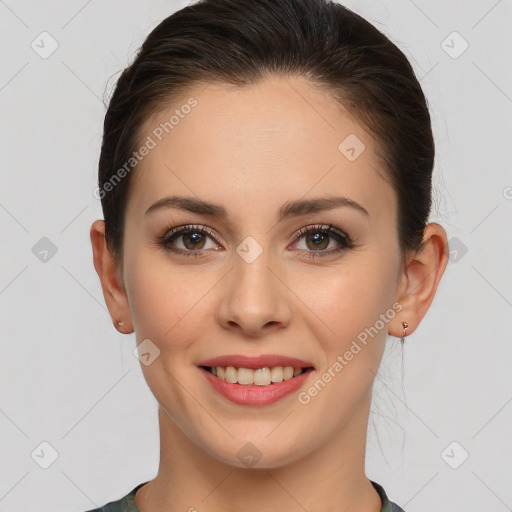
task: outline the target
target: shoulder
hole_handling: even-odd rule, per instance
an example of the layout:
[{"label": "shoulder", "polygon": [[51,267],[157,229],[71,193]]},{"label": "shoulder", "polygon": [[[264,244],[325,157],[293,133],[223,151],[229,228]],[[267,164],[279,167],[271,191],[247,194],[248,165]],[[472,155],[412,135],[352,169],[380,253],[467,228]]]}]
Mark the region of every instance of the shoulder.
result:
[{"label": "shoulder", "polygon": [[390,501],[383,487],[379,484],[375,482],[370,480],[372,484],[378,493],[381,499],[382,503],[382,507],[380,512],[405,512],[401,507],[394,503]]},{"label": "shoulder", "polygon": [[99,508],[92,509],[85,512],[139,512],[135,502],[135,494],[138,489],[148,482],[144,482],[139,484],[124,496],[118,499],[119,500],[112,501],[104,505]]}]

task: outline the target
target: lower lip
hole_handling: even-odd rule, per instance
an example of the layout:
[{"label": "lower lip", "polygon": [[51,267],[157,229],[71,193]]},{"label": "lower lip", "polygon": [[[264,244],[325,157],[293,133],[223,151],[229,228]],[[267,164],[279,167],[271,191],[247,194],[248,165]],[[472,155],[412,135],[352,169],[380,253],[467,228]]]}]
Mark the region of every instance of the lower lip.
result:
[{"label": "lower lip", "polygon": [[264,386],[235,384],[220,379],[203,368],[199,368],[210,383],[214,390],[224,397],[232,402],[243,405],[265,405],[272,404],[298,390],[308,378],[312,372],[311,370],[306,371],[298,376],[281,382]]}]

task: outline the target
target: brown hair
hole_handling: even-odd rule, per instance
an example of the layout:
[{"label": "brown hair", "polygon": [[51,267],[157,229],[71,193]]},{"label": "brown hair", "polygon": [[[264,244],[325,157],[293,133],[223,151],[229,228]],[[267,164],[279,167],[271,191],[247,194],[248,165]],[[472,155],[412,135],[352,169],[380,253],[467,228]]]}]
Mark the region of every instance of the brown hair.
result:
[{"label": "brown hair", "polygon": [[385,163],[385,173],[398,195],[398,236],[402,251],[419,248],[431,206],[431,184],[435,150],[427,102],[409,61],[399,48],[369,22],[344,6],[328,0],[201,0],[176,12],[164,20],[149,34],[130,65],[120,74],[106,113],[100,158],[98,183],[106,227],[106,241],[112,253],[122,261],[124,222],[131,173],[125,171],[119,180],[119,170],[129,162],[137,146],[140,129],[151,114],[168,106],[171,101],[193,84],[217,82],[241,86],[257,82],[270,74],[302,76],[329,93],[375,137],[379,153]]}]

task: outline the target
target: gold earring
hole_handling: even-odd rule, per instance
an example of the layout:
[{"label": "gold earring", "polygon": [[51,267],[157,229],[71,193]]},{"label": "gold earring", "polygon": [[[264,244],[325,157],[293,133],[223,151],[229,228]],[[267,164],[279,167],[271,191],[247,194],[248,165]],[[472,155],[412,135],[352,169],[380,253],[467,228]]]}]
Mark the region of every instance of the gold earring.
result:
[{"label": "gold earring", "polygon": [[404,344],[404,340],[407,333],[408,327],[408,323],[404,321],[402,323],[403,329],[402,338],[401,336],[401,341],[402,345]]}]

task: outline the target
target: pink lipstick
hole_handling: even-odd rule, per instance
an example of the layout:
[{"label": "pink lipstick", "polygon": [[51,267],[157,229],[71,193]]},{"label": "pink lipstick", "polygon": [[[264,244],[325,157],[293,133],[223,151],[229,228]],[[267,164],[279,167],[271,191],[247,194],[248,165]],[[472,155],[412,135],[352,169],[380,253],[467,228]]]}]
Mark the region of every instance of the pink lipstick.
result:
[{"label": "pink lipstick", "polygon": [[200,362],[197,366],[216,392],[230,401],[242,405],[267,405],[275,402],[291,394],[301,388],[314,370],[313,363],[300,359],[278,355],[269,354],[255,357],[240,355],[221,356]]}]

